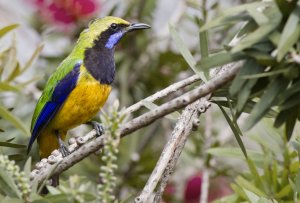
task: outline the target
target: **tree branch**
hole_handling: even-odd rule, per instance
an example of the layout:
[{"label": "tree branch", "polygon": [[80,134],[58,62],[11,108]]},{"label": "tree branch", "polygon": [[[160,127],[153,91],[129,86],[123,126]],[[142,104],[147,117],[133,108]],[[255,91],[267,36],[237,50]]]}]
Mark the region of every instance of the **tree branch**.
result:
[{"label": "tree branch", "polygon": [[125,110],[125,113],[132,113],[136,111],[142,107],[143,105],[144,107],[143,101],[147,101],[152,102],[164,97],[168,96],[168,95],[181,89],[196,82],[201,80],[199,76],[197,75],[193,75],[193,76],[173,84],[166,88],[144,99],[129,107]]},{"label": "tree branch", "polygon": [[[206,109],[207,99],[201,99],[187,106],[181,115],[173,131],[170,139],[165,146],[163,151],[151,175],[141,193],[135,200],[136,203],[141,203],[152,202],[159,203],[163,192],[166,186],[170,176],[173,172],[175,166],[184,146],[187,139],[194,127],[196,122],[198,126],[198,118],[201,112],[200,113],[199,109]],[[154,200],[150,200],[156,187],[160,181],[160,185],[155,196]]]},{"label": "tree branch", "polygon": [[[188,92],[183,95],[176,98],[128,122],[123,125],[120,130],[121,136],[123,137],[133,132],[150,124],[154,121],[174,111],[182,108],[204,96],[214,91],[232,79],[241,67],[241,61],[233,64],[231,68],[227,71],[216,77],[204,84]],[[36,165],[37,169],[33,170],[31,174],[31,184],[36,183],[40,184],[51,175],[55,174],[59,174],[66,170],[84,158],[97,151],[103,146],[103,142],[105,134],[100,137],[93,139],[95,135],[95,131],[93,130],[82,138],[86,143],[78,143],[77,139],[75,143],[73,138],[68,142],[71,144],[68,149],[72,148],[73,152],[66,157],[62,158],[60,153],[54,151],[51,156],[48,157],[48,159],[44,159]],[[58,162],[60,163],[53,169],[52,165]],[[77,145],[83,144],[80,147],[76,146]],[[93,141],[88,142],[91,138]]]}]

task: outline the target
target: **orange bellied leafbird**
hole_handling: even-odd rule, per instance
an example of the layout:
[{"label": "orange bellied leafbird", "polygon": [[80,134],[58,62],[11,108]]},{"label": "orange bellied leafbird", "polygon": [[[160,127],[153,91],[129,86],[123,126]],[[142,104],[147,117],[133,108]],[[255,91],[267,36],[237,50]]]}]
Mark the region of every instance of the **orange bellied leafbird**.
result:
[{"label": "orange bellied leafbird", "polygon": [[70,154],[63,142],[68,130],[84,123],[92,124],[99,136],[102,132],[102,128],[100,124],[90,121],[105,103],[111,91],[111,85],[115,76],[114,47],[126,33],[136,30],[150,28],[150,26],[142,23],[135,23],[131,24],[125,20],[115,17],[104,17],[104,18],[93,20],[89,25],[89,27],[82,32],[74,48],[68,57],[64,59],[57,69],[49,79],[42,94],[37,103],[32,120],[31,129],[32,134],[28,146],[28,152],[29,152],[35,139],[38,141],[40,157],[43,158],[48,157],[52,151],[58,148],[63,156]]}]

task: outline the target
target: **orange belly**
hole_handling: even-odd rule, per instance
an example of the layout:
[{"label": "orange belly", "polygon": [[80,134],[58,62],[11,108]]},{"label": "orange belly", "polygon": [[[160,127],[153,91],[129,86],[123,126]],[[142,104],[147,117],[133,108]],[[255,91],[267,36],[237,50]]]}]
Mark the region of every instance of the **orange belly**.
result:
[{"label": "orange belly", "polygon": [[83,70],[78,81],[77,85],[70,94],[67,99],[62,106],[55,116],[50,122],[47,127],[43,130],[38,138],[39,147],[40,151],[40,155],[42,158],[50,155],[53,150],[58,148],[58,141],[55,134],[54,135],[54,130],[58,130],[61,137],[64,140],[68,130],[73,128],[81,124],[85,123],[94,117],[100,109],[105,103],[109,95],[111,90],[111,86],[101,84],[93,78]]}]

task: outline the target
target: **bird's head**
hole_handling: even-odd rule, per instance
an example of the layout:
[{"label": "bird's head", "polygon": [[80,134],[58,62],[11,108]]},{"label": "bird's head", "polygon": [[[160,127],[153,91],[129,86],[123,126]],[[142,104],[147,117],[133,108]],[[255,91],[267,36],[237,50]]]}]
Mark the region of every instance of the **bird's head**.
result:
[{"label": "bird's head", "polygon": [[101,46],[110,49],[114,48],[115,46],[126,33],[137,30],[150,28],[150,26],[146,24],[142,23],[130,23],[122,19],[117,17],[107,16],[107,17],[95,19],[90,22],[88,28],[87,28],[80,34],[79,43],[83,42],[86,48],[89,48],[96,45],[97,46]]}]

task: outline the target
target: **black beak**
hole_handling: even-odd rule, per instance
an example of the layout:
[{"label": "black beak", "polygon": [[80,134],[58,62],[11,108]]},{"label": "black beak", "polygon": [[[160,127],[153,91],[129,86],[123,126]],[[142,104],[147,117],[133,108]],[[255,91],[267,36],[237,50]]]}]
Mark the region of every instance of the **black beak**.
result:
[{"label": "black beak", "polygon": [[128,32],[132,32],[131,31],[143,29],[148,29],[152,27],[148,25],[143,23],[134,23],[130,25],[126,28],[127,33]]}]

